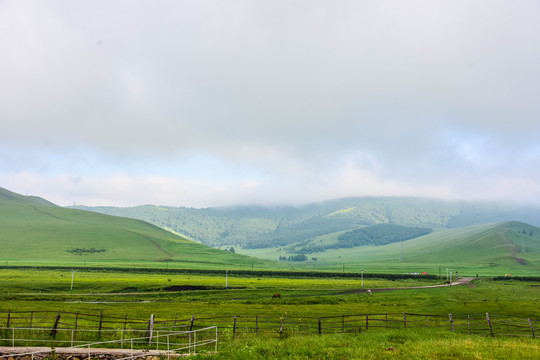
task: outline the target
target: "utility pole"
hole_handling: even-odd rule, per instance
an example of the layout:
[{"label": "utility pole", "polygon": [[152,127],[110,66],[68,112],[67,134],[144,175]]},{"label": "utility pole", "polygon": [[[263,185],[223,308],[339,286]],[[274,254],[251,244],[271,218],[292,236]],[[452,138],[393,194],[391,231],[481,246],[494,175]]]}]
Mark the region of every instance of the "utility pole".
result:
[{"label": "utility pole", "polygon": [[72,294],[73,287],[73,283],[75,270],[72,270],[72,276],[71,281],[70,294]]}]

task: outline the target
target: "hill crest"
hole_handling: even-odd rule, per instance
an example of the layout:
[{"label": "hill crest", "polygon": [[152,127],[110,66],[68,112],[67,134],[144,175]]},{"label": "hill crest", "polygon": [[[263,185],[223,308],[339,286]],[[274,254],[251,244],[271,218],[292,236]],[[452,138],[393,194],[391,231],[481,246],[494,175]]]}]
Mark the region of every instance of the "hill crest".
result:
[{"label": "hill crest", "polygon": [[3,202],[9,201],[21,203],[29,205],[32,204],[37,205],[52,206],[57,207],[57,205],[43,198],[35,196],[27,196],[15,193],[8,190],[4,188],[0,187],[0,204],[5,203]]},{"label": "hill crest", "polygon": [[162,263],[166,265],[177,263],[186,268],[194,267],[209,268],[214,266],[225,267],[251,264],[260,260],[211,248],[173,234],[153,224],[140,220],[60,207],[41,198],[20,195],[0,188],[0,243],[2,247],[2,258],[12,263],[48,263],[56,265],[77,264],[92,262],[106,263],[110,265],[122,263],[152,264]]},{"label": "hill crest", "polygon": [[145,220],[163,228],[167,228],[207,245],[216,247],[233,245],[251,248],[261,248],[288,245],[343,231],[350,231],[366,226],[378,224],[387,224],[438,229],[455,228],[472,225],[516,220],[540,226],[540,208],[517,207],[504,204],[483,202],[450,201],[405,197],[364,197],[338,199],[296,207],[292,206],[239,206],[197,209],[193,208],[146,205],[126,208],[77,206],[77,208],[113,215],[123,216]]}]

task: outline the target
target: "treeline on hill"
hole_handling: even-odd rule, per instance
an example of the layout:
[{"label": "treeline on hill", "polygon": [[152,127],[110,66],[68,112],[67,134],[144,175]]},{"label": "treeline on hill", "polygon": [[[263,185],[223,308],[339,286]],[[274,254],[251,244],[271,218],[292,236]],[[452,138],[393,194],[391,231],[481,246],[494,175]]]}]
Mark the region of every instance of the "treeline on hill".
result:
[{"label": "treeline on hill", "polygon": [[253,249],[269,247],[271,243],[274,246],[284,246],[331,233],[337,232],[346,229],[352,229],[358,227],[359,223],[346,219],[327,217],[316,217],[298,223],[294,223],[281,224],[274,232],[262,235],[256,238],[249,239],[245,243],[244,248],[249,248]]},{"label": "treeline on hill", "polygon": [[432,232],[432,228],[411,227],[389,224],[379,224],[360,228],[345,233],[339,236],[337,243],[329,244],[316,245],[308,241],[304,241],[287,247],[288,251],[298,254],[308,254],[316,252],[323,252],[328,249],[349,248],[356,246],[363,246],[372,245],[377,246],[409,240],[421,236],[426,235]]},{"label": "treeline on hill", "polygon": [[242,246],[246,248],[263,248],[288,245],[311,239],[318,236],[353,230],[363,226],[379,224],[392,224],[411,227],[451,228],[484,223],[495,223],[512,219],[539,226],[540,208],[516,208],[501,204],[474,202],[452,202],[419,198],[381,197],[339,199],[300,206],[240,206],[198,209],[194,208],[147,205],[129,208],[76,206],[76,208],[143,220],[163,228],[171,230],[209,246]]},{"label": "treeline on hill", "polygon": [[355,246],[375,245],[376,246],[403,241],[411,239],[428,234],[432,232],[432,228],[411,227],[389,224],[380,224],[371,226],[354,230],[341,235],[338,238],[338,246],[342,248],[349,248]]}]

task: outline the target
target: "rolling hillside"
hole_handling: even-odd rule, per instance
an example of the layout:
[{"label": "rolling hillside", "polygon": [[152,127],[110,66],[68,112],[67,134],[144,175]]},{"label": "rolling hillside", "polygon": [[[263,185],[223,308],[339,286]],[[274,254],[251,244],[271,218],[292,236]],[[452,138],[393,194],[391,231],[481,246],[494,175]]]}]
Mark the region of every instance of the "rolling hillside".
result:
[{"label": "rolling hillside", "polygon": [[[313,252],[308,255],[308,261],[297,262],[283,261],[277,263],[253,258],[258,257],[274,261],[281,257],[295,254],[296,244],[330,245],[351,230],[334,231],[282,246],[259,248],[236,247],[238,252],[249,256],[244,256],[211,248],[183,238],[143,221],[80,210],[59,207],[41,198],[19,195],[0,188],[0,244],[2,248],[0,262],[10,265],[112,266],[214,269],[250,269],[253,265],[259,268],[308,267],[313,270],[338,271],[358,272],[362,269],[373,272],[422,272],[437,273],[442,269],[451,268],[463,274],[502,275],[509,273],[516,275],[540,275],[540,228],[521,222],[514,221],[455,228],[437,228],[431,233],[408,240],[385,244],[357,246],[342,248],[326,247],[324,252]],[[333,209],[319,204],[303,212],[289,208],[281,208],[281,214],[289,212],[280,222],[280,227],[289,229],[283,235],[302,224],[316,224],[318,219],[325,225],[325,219],[347,215],[359,211],[350,207],[328,212]],[[243,224],[248,224],[263,233],[273,215],[276,220],[278,210],[260,208],[252,214],[248,208],[237,208],[235,214],[237,227],[230,228],[233,233],[239,233]],[[415,225],[420,224],[419,209],[413,209],[411,213],[417,215]],[[225,209],[205,209],[215,213],[222,213]],[[199,222],[200,231],[205,231],[205,222]],[[350,220],[341,219],[333,224],[343,224]],[[186,218],[194,226],[198,217],[191,219]],[[349,226],[358,229],[358,222]],[[349,234],[358,235],[357,230]],[[222,215],[222,221],[229,217]],[[162,212],[169,212],[165,207]]]},{"label": "rolling hillside", "polygon": [[504,204],[480,202],[448,201],[416,198],[390,197],[367,197],[365,198],[351,198],[328,201],[296,207],[288,206],[275,207],[243,206],[199,209],[180,207],[171,207],[148,205],[128,208],[106,207],[76,207],[111,215],[124,216],[144,220],[166,229],[176,232],[210,246],[239,246],[252,249],[273,247],[308,242],[316,238],[346,231],[351,231],[364,226],[379,224],[389,224],[437,229],[454,228],[478,224],[492,223],[515,220],[540,226],[540,208],[516,207]]},{"label": "rolling hillside", "polygon": [[[314,252],[308,255],[310,259],[314,258],[318,261],[308,261],[313,268],[325,268],[338,270],[342,267],[348,271],[357,271],[361,269],[374,272],[427,272],[435,275],[442,269],[443,274],[448,267],[463,274],[497,275],[502,276],[508,273],[515,275],[540,276],[540,228],[525,223],[512,221],[493,224],[477,225],[454,229],[443,229],[410,240],[379,246],[359,246],[343,249],[328,249],[323,252]],[[239,249],[238,252],[269,259],[274,259],[292,254],[287,246],[267,249]]]},{"label": "rolling hillside", "polygon": [[24,196],[0,188],[0,244],[2,249],[0,259],[1,265],[34,264],[47,264],[76,266],[101,264],[105,266],[129,265],[134,266],[149,266],[193,268],[244,268],[259,265],[264,261],[211,248],[175,235],[156,226],[142,221],[90,212],[59,207],[41,198]]}]

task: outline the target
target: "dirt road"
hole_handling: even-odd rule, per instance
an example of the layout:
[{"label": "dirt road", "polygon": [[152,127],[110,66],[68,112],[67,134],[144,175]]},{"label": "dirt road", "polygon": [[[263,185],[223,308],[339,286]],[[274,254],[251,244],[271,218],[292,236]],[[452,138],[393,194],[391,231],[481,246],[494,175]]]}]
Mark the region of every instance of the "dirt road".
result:
[{"label": "dirt road", "polygon": [[[453,286],[468,284],[470,284],[472,280],[477,279],[473,277],[461,277],[455,281],[450,284],[444,284],[428,285],[422,286],[400,287],[378,288],[369,289],[372,293],[375,292],[393,290],[421,289],[426,288],[433,288]],[[341,294],[368,293],[368,289],[365,288],[361,289],[355,289],[344,292],[338,293]]]}]

